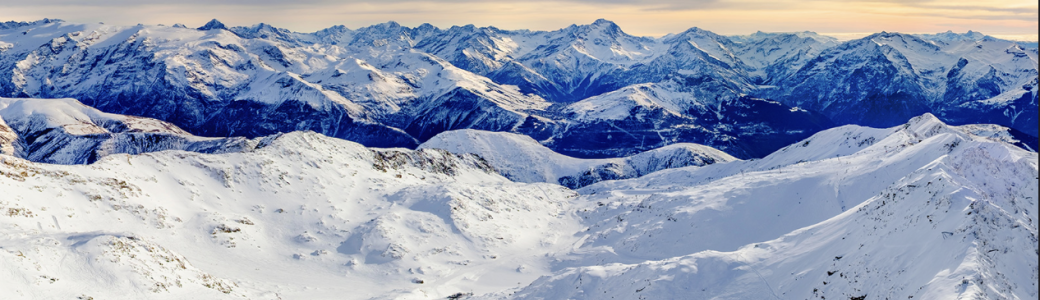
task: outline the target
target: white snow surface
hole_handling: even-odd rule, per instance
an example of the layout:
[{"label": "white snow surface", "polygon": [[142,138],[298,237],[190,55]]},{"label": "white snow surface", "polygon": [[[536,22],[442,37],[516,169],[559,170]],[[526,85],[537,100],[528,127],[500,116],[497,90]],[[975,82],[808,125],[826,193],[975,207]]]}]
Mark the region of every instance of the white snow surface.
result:
[{"label": "white snow surface", "polygon": [[89,163],[103,156],[116,153],[134,154],[174,149],[208,153],[239,151],[255,147],[259,141],[240,137],[218,138],[195,136],[170,123],[148,118],[105,113],[85,105],[74,99],[0,98],[0,152],[38,162],[65,164],[78,164]]},{"label": "white snow surface", "polygon": [[[22,123],[35,128],[26,128],[25,131],[40,131],[46,128],[63,128],[68,134],[79,135],[119,132],[159,132],[190,136],[187,132],[169,123],[147,118],[105,113],[83,104],[75,99],[52,99],[8,98],[0,97],[0,119],[8,120],[11,126],[17,127]],[[100,124],[112,124],[115,122],[126,126],[113,131]]]},{"label": "white snow surface", "polygon": [[699,89],[685,90],[674,82],[669,82],[638,84],[624,87],[620,89],[592,97],[570,104],[563,108],[562,112],[573,115],[573,119],[579,121],[612,120],[622,120],[628,118],[635,118],[642,121],[647,118],[646,113],[656,110],[661,110],[666,114],[677,116],[684,116],[690,109],[709,110],[718,105],[718,97],[709,91]]},{"label": "white snow surface", "polygon": [[528,282],[548,271],[548,253],[558,252],[574,241],[568,233],[580,229],[569,208],[575,193],[557,185],[515,183],[497,175],[475,156],[456,156],[440,150],[371,150],[354,143],[298,131],[269,139],[266,146],[251,152],[214,155],[169,151],[132,156],[113,155],[91,165],[73,166],[38,164],[7,156],[0,157],[0,184],[4,193],[0,202],[0,262],[5,278],[0,289],[4,299],[73,298],[247,298],[251,299],[304,298],[410,298],[443,297],[459,292],[490,292]]},{"label": "white snow surface", "polygon": [[829,48],[839,45],[839,43],[835,38],[819,35],[813,32],[775,33],[765,33],[760,31],[750,35],[730,37],[739,45],[733,51],[744,63],[753,68],[752,75],[764,78],[769,78],[766,69],[771,66],[777,66],[783,69],[785,74],[776,74],[780,76],[795,72],[807,62]]},{"label": "white snow surface", "polygon": [[66,166],[35,163],[0,153],[0,275],[0,299],[74,298],[427,299],[472,295],[476,299],[702,298],[707,299],[879,299],[1036,299],[1038,155],[1008,144],[987,125],[949,126],[926,114],[902,126],[884,129],[845,126],[825,131],[761,159],[661,170],[637,178],[599,182],[575,191],[554,184],[514,182],[493,172],[512,166],[533,181],[549,181],[564,168],[583,163],[538,148],[526,137],[466,130],[444,133],[420,150],[372,149],[306,131],[261,139],[254,150],[220,154],[166,151],[136,155],[111,155],[91,165]]},{"label": "white snow surface", "polygon": [[[203,30],[155,25],[120,26],[54,22],[32,26],[26,33],[24,28],[0,30],[0,42],[5,53],[25,54],[15,64],[12,74],[14,87],[30,95],[40,96],[59,88],[66,93],[87,93],[101,83],[124,79],[119,68],[136,67],[117,64],[86,65],[75,63],[85,58],[103,55],[104,51],[117,51],[116,57],[135,56],[163,64],[166,79],[181,83],[205,96],[223,101],[247,100],[276,105],[287,100],[298,100],[318,109],[341,105],[353,118],[385,117],[398,111],[400,106],[418,98],[435,98],[457,88],[462,88],[483,96],[508,110],[518,111],[549,106],[541,97],[521,94],[516,87],[499,85],[486,78],[458,68],[443,60],[410,48],[412,42],[403,48],[379,38],[371,43],[352,45],[314,43],[323,33],[306,34],[282,32],[291,41],[242,37],[229,30]],[[382,24],[366,29],[382,35],[392,35],[394,31]],[[261,23],[247,32],[279,30]],[[143,84],[132,80],[121,85],[127,88]],[[56,70],[63,70],[61,76],[53,76]],[[361,40],[367,36],[353,36]],[[105,48],[116,45],[115,50]]]},{"label": "white snow surface", "polygon": [[[852,154],[717,179],[708,187],[674,188],[688,183],[659,177],[631,180],[646,184],[641,193],[628,192],[633,199],[617,204],[605,201],[607,209],[622,212],[616,219],[603,221],[614,230],[590,229],[589,239],[621,235],[614,248],[599,246],[617,255],[640,253],[651,260],[628,263],[602,263],[563,269],[507,297],[521,299],[599,299],[607,295],[617,298],[792,299],[1029,299],[1037,297],[1036,224],[1037,155],[1005,144],[971,136],[929,117],[916,120]],[[693,254],[672,256],[666,249],[703,247],[706,243],[719,245]],[[690,172],[676,171],[666,175],[693,178],[714,173],[709,167]],[[617,198],[617,188],[598,185],[594,188],[604,199]],[[791,225],[779,238],[768,240],[753,236]],[[852,141],[857,128],[843,128]],[[803,227],[793,223],[806,218],[811,225]],[[746,186],[742,191],[729,186],[738,183]],[[712,189],[738,195],[713,194]],[[653,215],[668,215],[666,221]]]},{"label": "white snow surface", "polygon": [[[945,101],[940,95],[946,92],[949,84],[957,86],[967,86],[974,81],[1000,74],[1001,78],[997,83],[1001,88],[1002,93],[987,100],[978,101],[991,105],[1004,104],[1035,88],[1038,71],[1037,66],[1037,52],[1028,50],[1013,42],[994,38],[978,40],[971,39],[925,40],[913,35],[883,32],[866,37],[855,44],[846,44],[842,47],[832,48],[825,58],[830,59],[845,56],[853,57],[882,54],[899,66],[901,76],[921,77],[921,87],[933,97],[934,102]],[[946,79],[950,71],[962,63],[957,81]],[[860,59],[861,63],[868,64],[870,60]],[[1034,86],[1023,91],[1026,86]]]},{"label": "white snow surface", "polygon": [[529,136],[502,132],[494,132],[475,130],[456,130],[440,133],[421,145],[418,149],[441,149],[458,154],[475,154],[483,158],[501,174],[509,179],[520,182],[534,182],[561,183],[561,179],[567,177],[578,178],[588,172],[593,172],[597,169],[616,169],[623,178],[639,177],[663,169],[692,166],[696,167],[739,160],[719,150],[699,144],[679,143],[621,158],[589,159],[576,158],[557,153],[539,143]]}]

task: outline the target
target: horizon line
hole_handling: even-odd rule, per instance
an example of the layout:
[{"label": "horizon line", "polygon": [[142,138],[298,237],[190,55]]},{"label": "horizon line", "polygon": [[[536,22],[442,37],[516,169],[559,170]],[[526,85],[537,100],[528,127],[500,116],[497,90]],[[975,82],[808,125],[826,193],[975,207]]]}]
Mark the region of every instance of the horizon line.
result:
[{"label": "horizon line", "polygon": [[[731,37],[747,36],[757,33],[779,34],[786,33],[811,33],[826,37],[830,37],[842,42],[858,39],[874,34],[887,32],[894,33],[916,35],[950,33],[959,34],[965,34],[973,32],[1000,39],[1016,42],[1040,42],[1040,35],[1034,34],[998,33],[989,34],[973,30],[968,30],[962,33],[951,30],[936,32],[909,32],[884,30],[873,32],[817,32],[812,30],[792,31],[765,31],[759,30],[748,33],[720,33],[697,26],[690,26],[687,30],[696,28],[708,31],[722,36]],[[622,27],[615,22],[604,18],[600,18],[593,22],[580,24],[574,23],[564,27],[550,30],[535,30],[526,28],[514,29],[501,28],[493,25],[479,26],[471,23],[462,25],[455,24],[444,27],[425,22],[412,26],[407,25],[395,20],[373,23],[369,25],[352,28],[343,24],[334,24],[312,31],[299,31],[284,27],[279,27],[267,22],[260,22],[247,25],[237,25],[229,26],[217,18],[212,18],[230,28],[239,27],[249,28],[262,24],[296,33],[309,34],[334,27],[341,26],[353,31],[382,24],[393,23],[403,27],[416,28],[426,25],[443,30],[455,27],[464,27],[473,26],[477,28],[492,28],[505,31],[517,31],[548,32],[562,30],[572,26],[589,26],[601,20],[609,22],[619,27]],[[97,24],[125,27],[130,27],[139,25],[154,26],[164,26],[171,27],[178,24],[183,25],[189,29],[196,29],[207,24],[205,23],[199,26],[189,26],[183,23],[166,24],[162,23],[146,24],[142,23],[132,24],[109,24],[103,21],[98,21]],[[0,23],[31,23],[43,21],[60,22],[72,24],[89,24],[93,22],[74,22],[59,18],[41,18],[36,20],[22,21],[16,20],[0,21]],[[660,38],[681,32],[674,32],[645,35],[626,33],[632,36],[641,37]]]}]

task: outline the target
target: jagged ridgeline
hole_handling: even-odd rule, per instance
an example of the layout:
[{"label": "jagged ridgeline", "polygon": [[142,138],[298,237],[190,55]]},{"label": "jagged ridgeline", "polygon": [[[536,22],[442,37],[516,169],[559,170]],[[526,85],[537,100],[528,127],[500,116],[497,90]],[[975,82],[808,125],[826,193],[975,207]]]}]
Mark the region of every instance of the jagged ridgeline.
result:
[{"label": "jagged ridgeline", "polygon": [[697,28],[659,38],[631,36],[606,19],[553,31],[505,30],[492,27],[459,26],[443,29],[426,24],[412,28],[391,22],[355,29],[336,26],[311,33],[297,33],[263,24],[246,27],[227,26],[215,20],[195,29],[184,26],[76,24],[49,19],[39,21],[0,23],[0,97],[74,98],[100,111],[159,119],[197,136],[253,138],[283,132],[310,130],[370,146],[412,148],[444,131],[464,128],[525,134],[556,152],[583,158],[619,157],[678,143],[696,143],[711,146],[739,158],[758,158],[834,125],[894,126],[926,111],[951,124],[992,123],[1009,127],[1024,140],[1037,136],[1037,48],[976,33],[923,35],[881,33],[846,42],[808,32],[727,37]]}]

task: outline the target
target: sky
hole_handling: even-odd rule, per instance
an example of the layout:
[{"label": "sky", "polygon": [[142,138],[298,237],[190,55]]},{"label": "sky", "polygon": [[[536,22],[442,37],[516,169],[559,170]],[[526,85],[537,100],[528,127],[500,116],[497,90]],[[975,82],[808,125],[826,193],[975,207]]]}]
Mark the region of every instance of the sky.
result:
[{"label": "sky", "polygon": [[839,0],[835,1],[753,0],[563,0],[551,1],[493,0],[489,1],[461,0],[436,1],[432,0],[307,0],[285,1],[263,0],[190,0],[170,1],[136,0],[0,0],[0,20],[30,21],[45,18],[56,18],[79,23],[101,22],[118,25],[182,23],[190,27],[198,27],[214,17],[229,26],[248,26],[261,22],[299,32],[312,32],[335,25],[343,25],[353,29],[393,20],[406,26],[418,26],[426,22],[442,28],[459,25],[493,26],[504,29],[554,30],[574,24],[588,24],[599,18],[615,21],[626,33],[643,36],[661,36],[697,27],[726,35],[750,34],[756,31],[775,32],[812,31],[845,39],[857,38],[874,32],[933,33],[950,30],[960,33],[972,30],[1006,39],[1036,41],[1038,36],[1038,5],[1036,0],[942,0]]}]

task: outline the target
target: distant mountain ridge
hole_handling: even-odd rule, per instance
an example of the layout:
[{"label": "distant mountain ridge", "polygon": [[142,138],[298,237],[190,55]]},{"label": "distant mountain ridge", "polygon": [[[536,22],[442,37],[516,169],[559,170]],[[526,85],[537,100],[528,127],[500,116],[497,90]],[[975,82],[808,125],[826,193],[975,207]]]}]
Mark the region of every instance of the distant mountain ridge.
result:
[{"label": "distant mountain ridge", "polygon": [[221,153],[243,151],[256,147],[259,141],[239,137],[223,138],[210,138],[194,136],[171,124],[153,119],[104,113],[84,105],[73,99],[16,99],[0,97],[0,153],[20,157],[37,162],[60,164],[89,164],[109,155],[118,153],[135,154],[167,150],[184,150],[202,153]]},{"label": "distant mountain ridge", "polygon": [[[99,24],[72,24],[57,20],[5,23],[0,31],[0,94],[6,97],[73,98],[106,112],[147,117],[166,121],[198,136],[260,136],[307,129],[377,147],[414,147],[441,132],[465,128],[526,134],[553,150],[576,157],[620,157],[676,143],[696,143],[715,147],[739,158],[762,157],[783,146],[835,125],[894,126],[927,111],[952,124],[991,123],[1010,127],[1031,136],[1037,136],[1037,50],[975,33],[924,35],[881,33],[844,43],[812,33],[762,33],[730,38],[697,28],[659,38],[630,36],[614,23],[603,19],[587,25],[575,25],[555,31],[503,30],[493,27],[457,26],[443,29],[427,24],[413,28],[390,22],[357,29],[335,26],[312,33],[299,33],[267,25],[229,26],[214,20],[196,29],[179,26],[111,26]],[[609,108],[613,114],[610,118],[597,109]]]}]

